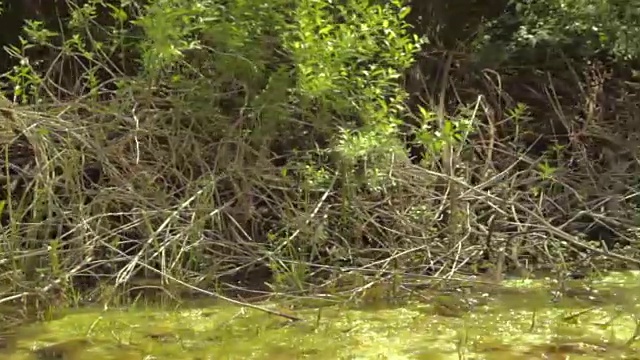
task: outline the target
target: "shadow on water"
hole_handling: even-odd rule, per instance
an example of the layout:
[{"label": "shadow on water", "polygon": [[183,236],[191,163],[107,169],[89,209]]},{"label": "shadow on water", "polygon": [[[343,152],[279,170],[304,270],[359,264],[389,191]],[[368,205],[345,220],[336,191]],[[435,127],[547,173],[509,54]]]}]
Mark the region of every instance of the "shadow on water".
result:
[{"label": "shadow on water", "polygon": [[459,286],[451,289],[407,291],[393,306],[377,297],[357,304],[347,303],[324,306],[278,301],[262,304],[267,307],[287,308],[305,321],[294,322],[255,310],[200,300],[186,303],[175,308],[140,306],[107,310],[87,308],[70,311],[51,321],[26,325],[0,336],[0,358],[9,360],[136,359],[412,359],[640,359],[638,340],[640,333],[640,275],[636,273],[619,273],[591,281],[583,280],[563,284],[561,289],[550,280],[509,280],[500,285]]}]

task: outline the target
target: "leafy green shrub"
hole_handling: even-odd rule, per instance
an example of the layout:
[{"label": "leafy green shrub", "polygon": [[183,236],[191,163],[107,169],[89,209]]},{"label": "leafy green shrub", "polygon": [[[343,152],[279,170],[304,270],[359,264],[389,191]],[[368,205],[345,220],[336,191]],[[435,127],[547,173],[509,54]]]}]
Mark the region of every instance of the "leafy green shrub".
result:
[{"label": "leafy green shrub", "polygon": [[[490,43],[497,41],[505,54],[521,51],[531,53],[530,49],[540,48],[545,49],[561,48],[573,57],[589,57],[599,53],[612,54],[620,60],[637,59],[640,52],[640,30],[635,24],[640,23],[640,4],[633,0],[610,1],[606,0],[563,0],[521,1],[512,1],[503,15],[488,22],[489,29],[481,40]],[[500,46],[492,47],[494,52]]]},{"label": "leafy green shrub", "polygon": [[[351,170],[355,172],[355,165],[360,162],[368,163],[363,183],[375,187],[384,182],[380,175],[388,172],[392,156],[400,154],[402,149],[397,136],[404,109],[403,105],[406,95],[400,84],[401,75],[414,62],[414,55],[419,45],[417,38],[411,36],[404,20],[410,10],[403,1],[392,1],[382,5],[373,5],[368,1],[353,1],[338,5],[310,0],[301,2],[295,14],[300,26],[293,35],[285,40],[297,67],[298,93],[307,101],[312,98],[315,106],[334,115],[326,125],[337,125],[342,129],[335,139],[336,149]],[[314,111],[310,108],[304,111]]]},{"label": "leafy green shrub", "polygon": [[538,42],[544,42],[564,44],[580,44],[587,51],[596,52],[602,49],[611,50],[615,55],[625,58],[636,57],[640,52],[640,30],[634,25],[640,22],[640,3],[633,1],[576,0],[557,0],[551,1],[533,2],[527,5],[522,4],[516,5],[518,14],[522,19],[522,24],[517,34],[517,40],[525,44],[534,45]]}]

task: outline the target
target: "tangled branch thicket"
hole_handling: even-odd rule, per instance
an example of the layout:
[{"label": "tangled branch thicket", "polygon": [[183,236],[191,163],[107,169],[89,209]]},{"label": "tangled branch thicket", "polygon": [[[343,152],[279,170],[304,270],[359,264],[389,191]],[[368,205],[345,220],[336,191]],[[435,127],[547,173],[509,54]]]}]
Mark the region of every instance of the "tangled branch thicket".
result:
[{"label": "tangled branch thicket", "polygon": [[0,302],[58,294],[47,299],[87,298],[104,284],[123,286],[140,278],[159,279],[160,286],[173,282],[193,287],[235,290],[244,287],[306,292],[340,279],[343,270],[385,277],[401,273],[447,277],[460,272],[488,272],[499,278],[504,272],[592,266],[601,267],[640,264],[635,221],[638,186],[638,84],[612,70],[611,64],[567,59],[560,68],[519,68],[514,64],[479,69],[470,47],[460,57],[451,51],[435,58],[418,51],[432,46],[413,37],[405,23],[406,5],[398,0],[375,6],[364,1],[337,8],[306,0],[296,4],[283,0],[257,14],[259,2],[153,2],[114,7],[114,2],[92,1],[68,4],[63,39],[36,20],[26,24],[22,41],[8,48],[17,65],[4,76],[13,98],[2,105],[2,229],[0,237]]}]

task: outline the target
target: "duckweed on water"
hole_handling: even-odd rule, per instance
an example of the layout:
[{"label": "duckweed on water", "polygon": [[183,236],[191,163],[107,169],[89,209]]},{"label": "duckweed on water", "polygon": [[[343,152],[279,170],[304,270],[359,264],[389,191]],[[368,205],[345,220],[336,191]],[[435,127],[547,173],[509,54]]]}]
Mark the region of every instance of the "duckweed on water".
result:
[{"label": "duckweed on water", "polygon": [[169,311],[151,308],[102,311],[83,310],[74,312],[54,321],[26,326],[16,331],[15,345],[0,358],[12,360],[35,359],[41,360],[110,359],[427,359],[640,359],[640,347],[637,341],[639,316],[640,276],[637,272],[607,276],[591,283],[569,284],[565,296],[557,297],[545,281],[529,283],[522,281],[506,282],[500,290],[472,289],[469,294],[421,294],[420,299],[408,301],[400,307],[355,308],[342,306],[303,309],[295,314],[307,321],[292,322],[254,310],[223,305],[200,306]]}]

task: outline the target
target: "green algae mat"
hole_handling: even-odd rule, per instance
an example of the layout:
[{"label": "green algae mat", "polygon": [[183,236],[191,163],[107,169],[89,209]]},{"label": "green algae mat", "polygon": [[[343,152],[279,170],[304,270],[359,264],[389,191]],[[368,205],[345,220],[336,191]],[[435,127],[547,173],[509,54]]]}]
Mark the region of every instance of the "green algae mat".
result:
[{"label": "green algae mat", "polygon": [[[379,301],[369,304],[297,308],[293,312],[304,321],[291,321],[253,309],[226,305],[193,305],[170,310],[137,307],[107,311],[87,309],[73,311],[53,321],[28,325],[16,330],[12,339],[6,340],[0,358],[10,360],[35,359],[39,360],[176,359],[194,360],[215,359],[640,359],[640,274],[629,272],[612,274],[604,278],[564,285],[560,291],[551,280],[527,280],[507,281],[499,287],[474,287],[448,291],[417,291],[409,298],[392,306]],[[261,306],[279,308],[276,304],[265,303]]]}]

